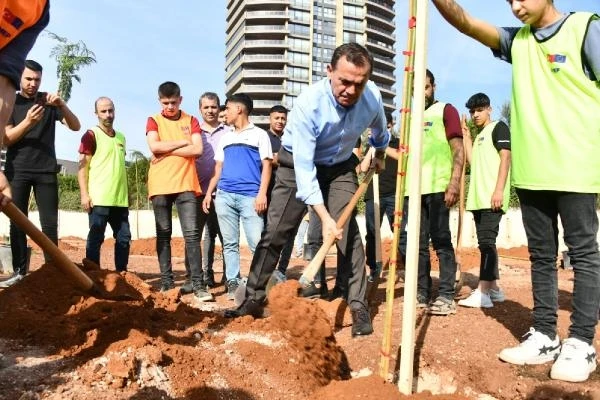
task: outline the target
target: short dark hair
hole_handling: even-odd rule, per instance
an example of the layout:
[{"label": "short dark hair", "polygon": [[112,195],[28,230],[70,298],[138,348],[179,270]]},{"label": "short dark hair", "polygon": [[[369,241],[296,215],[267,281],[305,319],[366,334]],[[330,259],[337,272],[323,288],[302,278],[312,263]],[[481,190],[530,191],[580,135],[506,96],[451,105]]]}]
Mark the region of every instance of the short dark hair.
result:
[{"label": "short dark hair", "polygon": [[490,105],[490,101],[489,97],[485,94],[480,92],[475,94],[470,97],[465,105],[469,110],[482,107],[489,107]]},{"label": "short dark hair", "polygon": [[435,78],[432,72],[428,69],[426,71],[426,78],[429,78],[431,86],[435,84]]},{"label": "short dark hair", "polygon": [[29,59],[25,61],[25,67],[33,71],[37,72],[41,72],[44,70],[43,69],[42,65],[37,62]]},{"label": "short dark hair", "polygon": [[246,108],[247,114],[251,113],[253,109],[253,102],[251,98],[247,94],[243,93],[236,93],[228,97],[225,103],[226,105],[230,102],[241,104]]},{"label": "short dark hair", "polygon": [[179,97],[181,92],[180,89],[179,85],[174,82],[170,81],[166,81],[159,86],[158,91],[159,98],[164,98]]},{"label": "short dark hair", "polygon": [[360,67],[368,65],[369,67],[369,75],[371,74],[373,66],[373,57],[367,49],[358,43],[353,42],[349,43],[346,43],[339,46],[334,50],[331,61],[331,67],[335,70],[338,62],[341,57],[345,57],[350,63]]},{"label": "short dark hair", "polygon": [[226,106],[223,104],[224,105],[220,105],[219,108],[219,112],[225,111],[226,110]]},{"label": "short dark hair", "polygon": [[270,109],[269,114],[274,113],[283,113],[287,115],[288,113],[288,109],[282,105],[275,105]]},{"label": "short dark hair", "polygon": [[213,92],[204,92],[200,97],[199,101],[199,105],[201,105],[202,99],[206,98],[206,99],[210,100],[214,100],[216,101],[218,106],[220,107],[220,100],[217,94]]}]

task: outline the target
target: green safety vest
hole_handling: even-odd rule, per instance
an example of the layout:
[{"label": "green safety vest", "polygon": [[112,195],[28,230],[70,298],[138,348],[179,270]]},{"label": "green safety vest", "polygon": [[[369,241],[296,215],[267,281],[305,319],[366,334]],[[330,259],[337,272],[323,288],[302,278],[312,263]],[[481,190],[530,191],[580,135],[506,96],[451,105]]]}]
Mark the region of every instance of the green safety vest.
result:
[{"label": "green safety vest", "polygon": [[[446,132],[443,117],[444,110],[446,103],[436,102],[424,111],[424,127],[422,141],[421,180],[421,194],[427,194],[445,192],[450,180],[452,172],[452,155],[449,143],[446,137]],[[405,189],[405,196],[408,196],[410,175],[410,168],[407,166],[407,171]],[[409,155],[408,165],[410,165],[410,153]]]},{"label": "green safety vest", "polygon": [[89,163],[88,178],[88,191],[91,199],[94,206],[109,206],[128,207],[128,191],[127,178],[125,164],[125,137],[122,133],[115,131],[115,136],[111,137],[99,128],[95,127],[91,129],[94,133],[96,144],[96,150]]},{"label": "green safety vest", "polygon": [[600,193],[600,87],[586,76],[583,70],[582,49],[586,32],[593,17],[591,13],[579,13],[570,14],[554,35],[540,42],[536,40],[529,25],[522,27],[514,39],[511,50],[513,69],[513,83],[511,111],[511,138],[512,160],[511,169],[512,183],[515,187],[532,190],[548,190],[585,193]]},{"label": "green safety vest", "polygon": [[[473,144],[471,159],[471,170],[469,188],[466,204],[466,210],[478,210],[491,208],[491,198],[496,185],[500,163],[500,155],[493,142],[492,133],[498,122],[494,121],[487,125],[477,136]],[[502,209],[505,213],[508,207],[510,192],[510,181],[508,178],[504,188],[503,197],[503,205]]]}]

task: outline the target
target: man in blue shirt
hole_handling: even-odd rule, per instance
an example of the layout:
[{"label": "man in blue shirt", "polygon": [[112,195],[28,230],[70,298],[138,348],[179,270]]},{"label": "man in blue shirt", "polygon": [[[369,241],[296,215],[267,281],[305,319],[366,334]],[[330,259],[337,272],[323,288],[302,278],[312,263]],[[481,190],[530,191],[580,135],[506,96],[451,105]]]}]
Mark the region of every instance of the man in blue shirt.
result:
[{"label": "man in blue shirt", "polygon": [[249,315],[260,317],[263,313],[266,284],[277,262],[281,249],[302,219],[306,205],[311,206],[322,222],[323,236],[333,235],[337,238],[338,256],[342,258],[339,263],[350,268],[348,287],[348,302],[352,312],[353,323],[352,336],[371,334],[373,330],[365,299],[366,282],[364,251],[356,219],[351,218],[341,230],[336,227],[336,222],[357,188],[356,164],[353,160],[352,151],[358,138],[367,128],[371,128],[370,144],[377,149],[374,163],[376,168],[382,168],[382,162],[389,139],[381,95],[374,83],[369,81],[373,63],[370,55],[364,47],[355,43],[340,45],[335,51],[327,68],[328,78],[311,86],[298,97],[290,114],[279,154],[279,165],[268,213],[268,224],[255,251],[246,290],[246,299],[239,308],[225,312],[226,317]]}]

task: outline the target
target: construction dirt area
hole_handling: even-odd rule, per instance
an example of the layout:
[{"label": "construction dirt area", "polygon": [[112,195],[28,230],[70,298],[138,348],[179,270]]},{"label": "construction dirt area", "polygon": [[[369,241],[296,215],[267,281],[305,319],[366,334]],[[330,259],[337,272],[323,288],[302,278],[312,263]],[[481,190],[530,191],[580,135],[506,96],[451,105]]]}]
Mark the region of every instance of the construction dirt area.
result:
[{"label": "construction dirt area", "polygon": [[[488,309],[459,308],[456,316],[432,317],[420,310],[417,314],[414,374],[415,395],[401,396],[395,386],[378,377],[385,304],[385,282],[381,283],[372,299],[371,310],[375,331],[371,336],[351,338],[350,314],[342,301],[309,300],[297,298],[297,281],[291,280],[275,287],[269,294],[269,317],[262,319],[246,317],[231,320],[223,317],[223,310],[233,306],[222,284],[211,290],[217,301],[197,304],[192,295],[179,296],[178,290],[159,294],[159,274],[154,239],[132,242],[129,272],[122,275],[81,262],[85,252],[85,240],[64,237],[59,246],[71,260],[82,265],[86,273],[116,297],[97,298],[76,288],[69,279],[51,264],[44,264],[42,252],[34,244],[30,274],[16,286],[0,290],[0,399],[92,399],[96,400],[203,399],[320,399],[325,400],[431,398],[458,399],[600,399],[600,373],[595,371],[586,383],[574,384],[549,380],[549,365],[519,367],[499,361],[497,355],[502,348],[516,345],[531,326],[532,299],[527,248],[500,249],[500,283],[506,294],[506,301]],[[399,363],[403,300],[403,283],[400,279],[395,286],[391,370],[396,372],[387,378],[396,382]],[[568,330],[573,280],[572,271],[559,269],[559,335],[564,338]],[[479,261],[477,249],[461,250],[460,259],[467,285],[476,285]],[[178,283],[182,283],[184,275],[183,240],[176,237],[173,241],[173,265]],[[102,250],[102,267],[113,269],[112,240],[105,243]],[[293,257],[288,270],[288,278],[298,278],[307,262]],[[334,285],[336,260],[333,251],[327,258],[329,289]],[[241,262],[243,275],[249,271],[250,253],[243,248]],[[220,280],[223,262],[215,261],[216,279]]]}]

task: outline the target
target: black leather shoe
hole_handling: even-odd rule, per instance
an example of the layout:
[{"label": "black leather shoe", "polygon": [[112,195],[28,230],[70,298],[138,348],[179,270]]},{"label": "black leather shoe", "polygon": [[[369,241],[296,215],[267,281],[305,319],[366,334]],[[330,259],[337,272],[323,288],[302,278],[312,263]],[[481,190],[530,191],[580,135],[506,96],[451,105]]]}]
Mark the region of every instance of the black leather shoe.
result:
[{"label": "black leather shoe", "polygon": [[263,303],[253,299],[246,299],[238,308],[226,310],[223,315],[227,318],[235,318],[244,316],[249,315],[255,318],[262,318],[264,315],[264,308]]},{"label": "black leather shoe", "polygon": [[211,270],[204,272],[205,276],[205,280],[206,284],[209,288],[214,288],[216,285],[214,277],[214,272]]},{"label": "black leather shoe", "polygon": [[357,336],[361,336],[368,335],[373,333],[373,326],[372,326],[370,314],[367,308],[363,306],[359,308],[351,310],[352,320],[352,333],[351,331],[353,337]]}]

